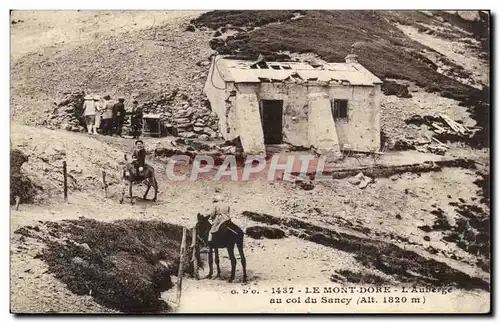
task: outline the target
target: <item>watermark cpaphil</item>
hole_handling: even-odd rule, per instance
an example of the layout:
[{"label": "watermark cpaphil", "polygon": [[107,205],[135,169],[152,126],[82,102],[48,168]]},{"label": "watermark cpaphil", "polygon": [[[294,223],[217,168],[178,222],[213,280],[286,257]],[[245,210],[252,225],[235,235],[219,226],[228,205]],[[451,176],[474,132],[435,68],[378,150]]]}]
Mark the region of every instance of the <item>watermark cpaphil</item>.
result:
[{"label": "watermark cpaphil", "polygon": [[169,158],[167,162],[166,173],[168,179],[176,181],[207,179],[220,180],[245,181],[265,178],[270,181],[278,179],[288,181],[296,180],[297,178],[304,179],[309,179],[317,181],[330,180],[331,178],[328,173],[326,158],[307,154],[301,155],[282,155],[276,154],[267,158],[259,155],[250,155],[243,159],[238,158],[234,155],[225,156],[223,160],[217,159],[217,162],[211,155],[197,155],[193,157],[186,155],[176,155]]}]

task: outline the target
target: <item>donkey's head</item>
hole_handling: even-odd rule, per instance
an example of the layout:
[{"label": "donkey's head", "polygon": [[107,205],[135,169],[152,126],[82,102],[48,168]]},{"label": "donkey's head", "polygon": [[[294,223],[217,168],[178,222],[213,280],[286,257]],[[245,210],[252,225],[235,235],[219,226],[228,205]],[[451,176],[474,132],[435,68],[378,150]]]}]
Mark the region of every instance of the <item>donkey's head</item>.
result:
[{"label": "donkey's head", "polygon": [[199,213],[197,215],[196,231],[199,237],[205,242],[209,241],[208,240],[209,233],[212,225],[209,221],[209,219],[210,215],[204,216]]}]

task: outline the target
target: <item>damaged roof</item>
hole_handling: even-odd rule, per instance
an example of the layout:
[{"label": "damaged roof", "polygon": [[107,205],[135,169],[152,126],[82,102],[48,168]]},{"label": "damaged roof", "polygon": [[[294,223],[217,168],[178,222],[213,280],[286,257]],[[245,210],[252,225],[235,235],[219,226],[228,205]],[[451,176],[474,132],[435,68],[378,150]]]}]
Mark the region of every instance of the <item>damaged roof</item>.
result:
[{"label": "damaged roof", "polygon": [[227,82],[244,83],[275,82],[297,82],[314,83],[318,82],[331,84],[371,86],[375,84],[381,84],[382,81],[358,63],[330,63],[319,65],[312,65],[308,63],[300,62],[275,62],[234,60],[217,57],[215,60],[216,68],[219,72],[223,80]]}]

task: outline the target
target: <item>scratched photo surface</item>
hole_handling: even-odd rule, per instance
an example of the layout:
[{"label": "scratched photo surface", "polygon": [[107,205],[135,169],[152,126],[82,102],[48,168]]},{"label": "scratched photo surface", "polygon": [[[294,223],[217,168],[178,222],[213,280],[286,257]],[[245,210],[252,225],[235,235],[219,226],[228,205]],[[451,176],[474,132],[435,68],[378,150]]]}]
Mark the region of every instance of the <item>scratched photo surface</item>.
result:
[{"label": "scratched photo surface", "polygon": [[490,11],[325,11],[299,10],[259,11],[163,11],[13,10],[10,14],[10,161],[10,313],[159,314],[188,313],[490,313],[490,284],[490,15]]}]

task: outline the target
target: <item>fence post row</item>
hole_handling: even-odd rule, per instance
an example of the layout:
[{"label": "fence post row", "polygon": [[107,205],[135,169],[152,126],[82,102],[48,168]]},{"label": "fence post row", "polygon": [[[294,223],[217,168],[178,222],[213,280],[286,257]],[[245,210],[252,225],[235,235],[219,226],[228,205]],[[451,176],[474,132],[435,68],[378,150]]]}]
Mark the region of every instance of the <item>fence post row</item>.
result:
[{"label": "fence post row", "polygon": [[182,237],[180,252],[180,257],[178,274],[177,291],[177,306],[180,307],[182,290],[182,280],[184,268],[184,257],[186,246],[186,241],[187,229],[183,226]]},{"label": "fence post row", "polygon": [[193,227],[192,230],[192,241],[191,245],[192,251],[192,257],[191,261],[193,262],[194,278],[198,280],[199,279],[198,264],[198,259],[197,255],[198,249],[197,240],[196,227]]},{"label": "fence post row", "polygon": [[68,196],[67,179],[67,165],[66,161],[63,161],[63,174],[64,180],[63,178],[64,190],[64,200],[67,201]]},{"label": "fence post row", "polygon": [[107,188],[106,177],[106,173],[103,169],[102,173],[102,177],[104,190],[104,197],[107,198]]}]

